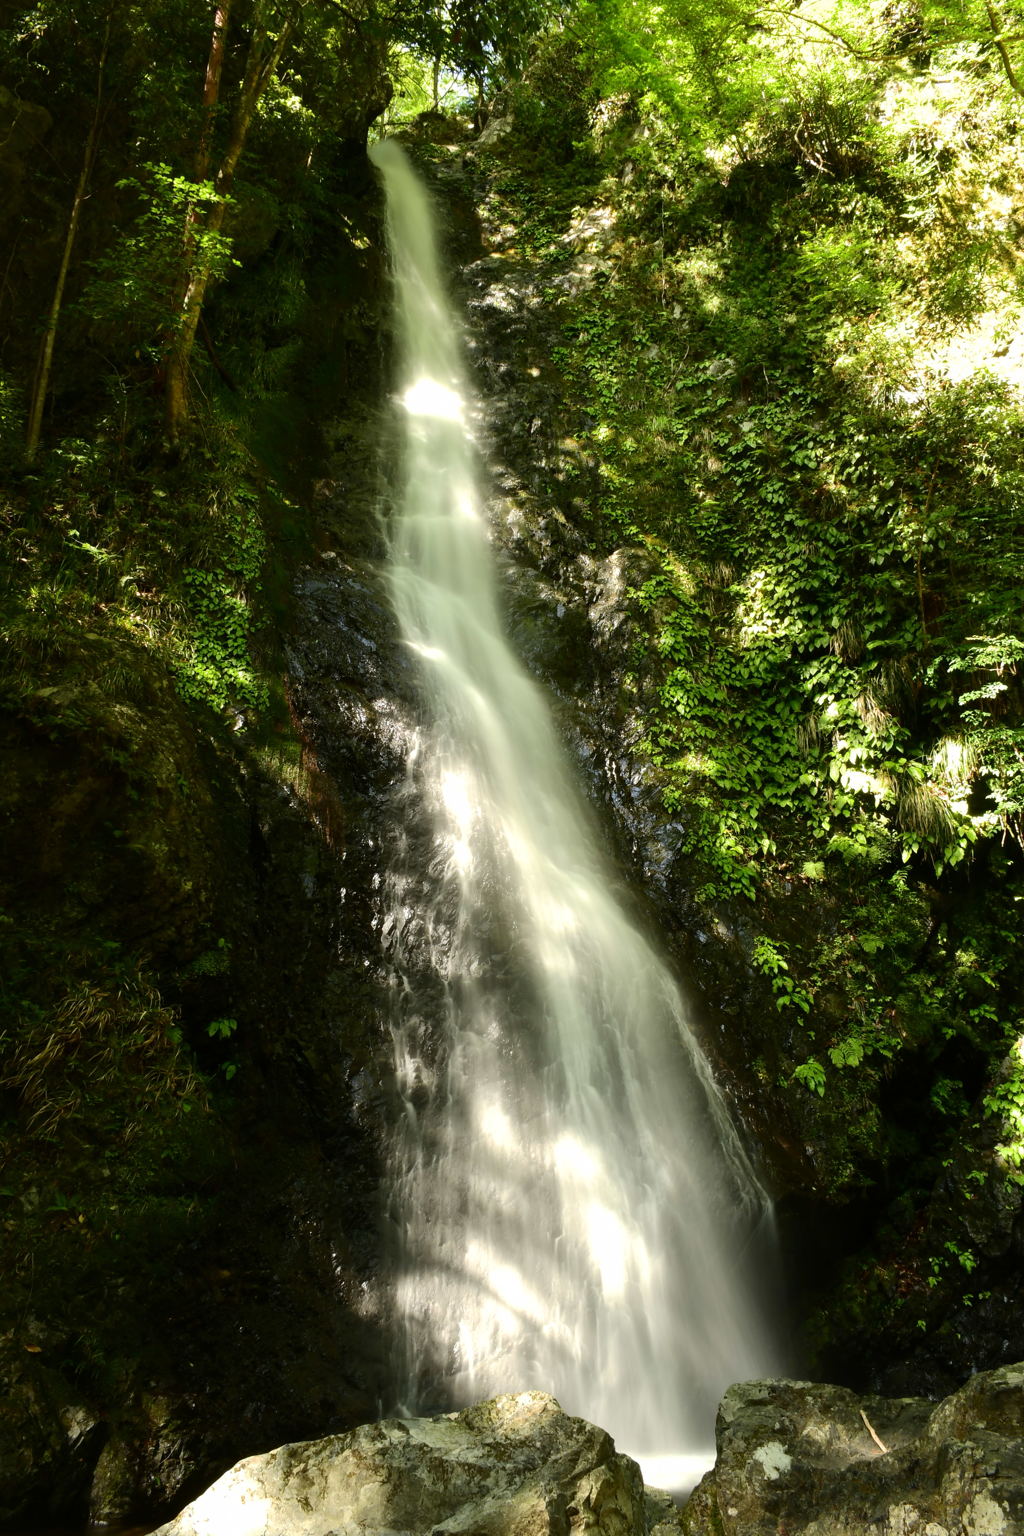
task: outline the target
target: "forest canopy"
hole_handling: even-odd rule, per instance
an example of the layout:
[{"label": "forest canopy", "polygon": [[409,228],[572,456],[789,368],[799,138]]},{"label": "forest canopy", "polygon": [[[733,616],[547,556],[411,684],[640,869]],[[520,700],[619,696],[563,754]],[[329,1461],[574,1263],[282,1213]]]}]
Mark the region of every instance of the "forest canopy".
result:
[{"label": "forest canopy", "polygon": [[[941,94],[937,71],[999,76],[1006,114],[1020,96],[1021,16],[1012,1],[964,0],[959,4],[814,0],[767,6],[601,0],[558,9],[542,0],[501,0],[394,6],[387,0],[224,0],[209,13],[171,0],[75,7],[50,3],[5,6],[0,56],[13,112],[22,103],[20,136],[32,135],[31,113],[47,113],[57,127],[41,131],[46,147],[30,178],[30,198],[44,199],[63,230],[48,270],[35,271],[38,353],[33,377],[22,357],[6,390],[12,403],[23,389],[30,459],[38,448],[59,328],[71,322],[95,337],[105,327],[149,349],[165,394],[165,432],[171,442],[181,436],[187,416],[188,376],[208,290],[227,275],[238,204],[309,196],[332,139],[361,131],[383,111],[397,79],[401,96],[390,119],[401,121],[401,101],[436,106],[441,74],[450,100],[460,83],[473,99],[478,127],[543,37],[571,48],[591,107],[622,95],[658,103],[676,138],[696,151],[749,153],[763,134],[791,135],[807,172],[832,176],[903,131],[923,131],[929,108],[898,100],[924,75]],[[574,112],[571,70],[562,118]],[[909,159],[924,174],[923,141]],[[90,219],[90,201],[104,212]]]}]

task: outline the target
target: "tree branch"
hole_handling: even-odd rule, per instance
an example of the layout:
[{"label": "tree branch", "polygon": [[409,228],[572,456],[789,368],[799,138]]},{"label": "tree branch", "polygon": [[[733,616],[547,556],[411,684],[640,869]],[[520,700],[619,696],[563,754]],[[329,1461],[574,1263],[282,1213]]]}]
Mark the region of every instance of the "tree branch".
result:
[{"label": "tree branch", "polygon": [[788,20],[815,27],[839,44],[854,56],[865,61],[876,61],[888,56],[861,48],[852,42],[847,37],[812,17],[797,14],[795,10],[777,6],[766,5],[761,7],[761,11],[783,17]]},{"label": "tree branch", "polygon": [[880,1438],[871,1424],[863,1407],[860,1411],[860,1415],[867,1430],[871,1438],[877,1447],[880,1453],[887,1454],[888,1448]]},{"label": "tree branch", "polygon": [[1003,31],[991,0],[985,0],[986,13],[995,44],[1000,56],[1007,79],[1012,89],[1024,99],[1024,88],[1013,67],[1006,44],[1011,39]]}]

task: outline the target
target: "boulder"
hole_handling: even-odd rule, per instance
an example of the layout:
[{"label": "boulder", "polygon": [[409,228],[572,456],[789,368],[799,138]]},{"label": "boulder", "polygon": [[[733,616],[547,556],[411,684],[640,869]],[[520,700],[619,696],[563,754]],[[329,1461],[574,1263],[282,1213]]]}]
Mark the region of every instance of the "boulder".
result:
[{"label": "boulder", "polygon": [[862,1398],[840,1387],[780,1381],[751,1382],[729,1388],[722,1402],[717,1421],[717,1462],[691,1497],[682,1518],[689,1536],[867,1536],[1024,1536],[1024,1364],[983,1372],[938,1405],[921,1399]]},{"label": "boulder", "polygon": [[563,1413],[553,1397],[537,1392],[503,1395],[461,1412],[428,1419],[388,1420],[318,1441],[290,1445],[240,1462],[154,1536],[291,1536],[493,1536],[567,1536],[571,1532],[589,1532],[601,1536],[642,1536],[648,1524],[642,1480],[636,1463],[617,1453],[607,1432]]},{"label": "boulder", "polygon": [[618,1536],[1024,1536],[1024,1367],[1023,1363],[978,1374],[944,1401],[859,1396],[843,1387],[777,1380],[747,1382],[726,1391],[717,1418],[717,1461],[680,1512],[668,1495],[644,1489],[639,1469],[600,1428],[564,1414],[551,1396],[537,1392],[501,1396],[456,1414],[429,1419],[386,1421],[322,1440],[292,1445],[241,1462],[155,1536],[406,1536],[568,1536],[579,1531]]},{"label": "boulder", "polygon": [[51,1520],[78,1519],[84,1515],[90,1476],[103,1442],[104,1428],[98,1417],[77,1399],[59,1374],[38,1363],[39,1348],[11,1339],[0,1340],[0,1380],[5,1384],[0,1400],[0,1530],[31,1516]]}]

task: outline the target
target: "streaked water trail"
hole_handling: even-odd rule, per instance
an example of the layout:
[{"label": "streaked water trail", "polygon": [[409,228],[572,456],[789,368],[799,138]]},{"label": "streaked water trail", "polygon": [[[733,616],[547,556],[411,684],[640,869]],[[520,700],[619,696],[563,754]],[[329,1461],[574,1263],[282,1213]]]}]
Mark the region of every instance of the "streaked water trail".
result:
[{"label": "streaked water trail", "polygon": [[392,872],[393,932],[417,927],[445,1014],[444,1040],[414,987],[406,989],[395,1024],[396,1061],[407,1113],[395,1145],[392,1202],[403,1248],[397,1296],[403,1334],[402,1402],[409,1411],[462,1404],[493,1392],[537,1388],[553,1391],[566,1409],[602,1424],[637,1458],[704,1456],[711,1443],[716,1402],[727,1383],[770,1371],[777,1362],[752,1289],[751,1254],[771,1208],[690,1029],[685,1001],[664,963],[618,905],[585,805],[570,775],[544,699],[505,643],[479,490],[458,331],[440,273],[430,202],[400,148],[385,141],[372,151],[385,185],[395,285],[402,468],[390,553],[389,584],[404,640],[419,662],[425,716],[409,782],[433,815],[435,895],[414,926],[409,917],[401,870]]}]

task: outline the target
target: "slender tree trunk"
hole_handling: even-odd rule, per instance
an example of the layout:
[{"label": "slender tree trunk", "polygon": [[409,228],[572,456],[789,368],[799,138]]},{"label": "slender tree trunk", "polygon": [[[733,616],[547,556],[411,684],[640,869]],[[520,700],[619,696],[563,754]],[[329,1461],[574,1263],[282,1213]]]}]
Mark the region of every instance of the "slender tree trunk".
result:
[{"label": "slender tree trunk", "polygon": [[[220,0],[216,6],[204,84],[202,117],[194,165],[194,181],[204,183],[209,176],[213,130],[219,100],[232,0]],[[198,321],[198,313],[185,356],[181,358],[183,338],[180,329],[168,342],[165,384],[165,409],[168,439],[176,441],[187,415],[187,364]],[[179,315],[188,317],[191,291],[194,287],[198,228],[202,221],[202,215],[197,204],[192,204],[186,218],[182,250],[182,282],[178,297]]]},{"label": "slender tree trunk", "polygon": [[220,0],[216,8],[204,86],[202,120],[194,170],[194,179],[198,182],[204,182],[209,175],[210,157],[213,128],[219,99],[228,30],[233,0]]},{"label": "slender tree trunk", "polygon": [[109,46],[111,20],[108,12],[98,68],[96,103],[88,134],[66,234],[60,266],[42,340],[31,392],[26,439],[25,460],[30,465],[36,460],[41,435],[43,414],[49,387],[55,343],[65,287],[100,134],[103,98],[104,75]]},{"label": "slender tree trunk", "polygon": [[[182,303],[179,322],[166,359],[165,410],[166,438],[172,448],[179,443],[188,419],[188,380],[189,366],[210,277],[209,265],[196,263],[188,278]],[[226,196],[214,203],[206,218],[204,234],[219,235],[225,219],[227,206]]]},{"label": "slender tree trunk", "polygon": [[[180,442],[188,420],[188,375],[203,306],[211,278],[209,263],[196,258],[195,230],[201,225],[203,235],[217,236],[223,230],[232,180],[260,99],[275,74],[293,32],[296,18],[294,12],[285,22],[275,43],[271,45],[265,28],[257,25],[254,29],[228,143],[215,177],[216,198],[206,214],[191,222],[185,258],[186,274],[177,329],[169,345],[166,361],[165,402],[165,433],[168,445],[174,449]],[[230,0],[221,0],[216,14],[204,95],[205,117],[196,164],[201,163],[205,154],[205,171],[209,170],[209,128],[219,95],[220,74]]]},{"label": "slender tree trunk", "polygon": [[921,630],[921,645],[923,654],[928,652],[930,641],[927,622],[923,565],[923,557],[924,541],[931,508],[938,469],[938,460],[935,461],[930,479],[925,500],[918,524],[918,536],[915,565]]},{"label": "slender tree trunk", "polygon": [[[195,298],[197,279],[197,231],[204,219],[197,204],[193,204],[187,215],[181,252],[181,287],[178,302],[178,329],[169,341],[164,382],[164,412],[167,424],[167,440],[176,442],[189,412],[189,391],[186,384],[190,353],[195,340],[206,284],[200,294],[200,308],[190,324],[189,317]],[[220,0],[213,14],[213,29],[203,85],[203,114],[192,177],[200,184],[210,175],[210,149],[213,139],[213,123],[220,100],[232,0]],[[214,225],[210,214],[206,226],[211,232],[218,230],[225,217],[221,209],[220,219]]]}]

